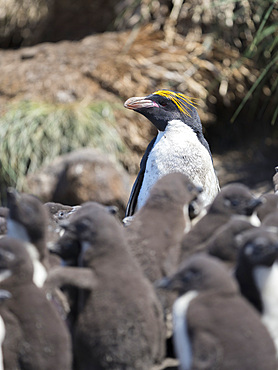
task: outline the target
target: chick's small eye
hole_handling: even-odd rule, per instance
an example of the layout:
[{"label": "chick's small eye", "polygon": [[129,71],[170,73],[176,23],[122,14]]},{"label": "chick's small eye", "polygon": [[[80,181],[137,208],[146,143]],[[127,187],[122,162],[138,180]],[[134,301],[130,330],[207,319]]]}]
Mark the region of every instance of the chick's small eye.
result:
[{"label": "chick's small eye", "polygon": [[241,202],[237,199],[232,199],[231,202],[232,206],[238,206],[240,203]]}]

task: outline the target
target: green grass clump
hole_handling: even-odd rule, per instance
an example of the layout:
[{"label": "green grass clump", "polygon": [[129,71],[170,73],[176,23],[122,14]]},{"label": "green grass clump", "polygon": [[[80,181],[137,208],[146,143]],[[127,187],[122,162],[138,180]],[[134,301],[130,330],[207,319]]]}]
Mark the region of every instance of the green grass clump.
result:
[{"label": "green grass clump", "polygon": [[243,64],[245,59],[250,59],[256,63],[260,71],[260,75],[255,81],[236,111],[232,119],[233,122],[249,99],[252,98],[251,109],[252,116],[262,121],[269,122],[273,125],[277,123],[278,111],[278,23],[277,19],[278,13],[278,5],[277,0],[262,1],[257,4],[256,13],[253,14],[253,19],[257,16],[260,20],[258,27],[253,35],[252,41],[243,54]]},{"label": "green grass clump", "polygon": [[102,102],[89,105],[79,103],[59,105],[27,101],[23,101],[12,104],[0,118],[0,137],[1,141],[0,152],[0,195],[2,202],[5,198],[6,186],[12,186],[21,191],[24,178],[27,174],[35,171],[45,164],[49,163],[57,156],[71,151],[81,147],[90,147],[97,148],[117,159],[127,150],[116,128],[112,105]]}]

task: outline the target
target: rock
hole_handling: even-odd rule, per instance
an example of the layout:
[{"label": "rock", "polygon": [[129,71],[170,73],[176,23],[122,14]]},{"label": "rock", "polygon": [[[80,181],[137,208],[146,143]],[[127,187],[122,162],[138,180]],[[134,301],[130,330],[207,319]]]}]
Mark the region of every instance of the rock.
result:
[{"label": "rock", "polygon": [[51,201],[69,205],[78,205],[90,200],[99,202],[105,205],[115,205],[120,209],[119,216],[123,217],[131,186],[129,175],[120,165],[96,149],[83,148],[61,156],[54,160],[53,163],[41,169],[38,173],[32,174],[27,176],[24,186],[24,190],[37,196],[44,202]]}]

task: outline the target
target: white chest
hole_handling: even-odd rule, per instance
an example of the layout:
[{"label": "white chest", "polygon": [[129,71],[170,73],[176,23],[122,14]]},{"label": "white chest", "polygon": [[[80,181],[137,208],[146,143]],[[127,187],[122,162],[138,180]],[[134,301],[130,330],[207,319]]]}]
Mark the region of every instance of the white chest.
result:
[{"label": "white chest", "polygon": [[196,134],[189,126],[178,120],[174,120],[169,122],[164,132],[159,132],[156,140],[147,160],[143,183],[138,198],[137,206],[139,210],[142,207],[146,200],[153,185],[163,176],[169,173],[178,172],[182,172],[189,176],[193,183],[200,186],[204,189],[204,194],[207,193],[204,198],[209,195],[209,203],[218,192],[218,182],[215,175],[210,155],[206,148],[201,144]]},{"label": "white chest", "polygon": [[260,291],[263,303],[263,307],[262,320],[268,329],[274,341],[277,355],[278,355],[278,263],[274,263],[271,268],[263,267],[261,266],[254,269],[254,278],[258,287]]},{"label": "white chest", "polygon": [[197,296],[198,292],[196,291],[189,291],[189,292],[178,298],[175,302],[173,306],[173,317],[174,339],[174,346],[176,354],[180,362],[180,370],[190,370],[192,361],[192,354],[191,343],[188,334],[187,323],[187,319],[186,317],[188,308],[191,301]]},{"label": "white chest", "polygon": [[38,251],[34,245],[30,243],[26,243],[25,245],[30,256],[33,264],[33,270],[34,268],[33,276],[33,280],[34,284],[41,288],[41,286],[42,288],[47,277],[47,273],[46,269],[39,259],[39,255]]}]

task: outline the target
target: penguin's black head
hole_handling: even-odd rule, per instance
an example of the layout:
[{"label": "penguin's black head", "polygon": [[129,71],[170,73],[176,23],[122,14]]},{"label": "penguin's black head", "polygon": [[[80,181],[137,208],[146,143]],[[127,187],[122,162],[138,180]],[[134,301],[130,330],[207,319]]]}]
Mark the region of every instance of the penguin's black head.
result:
[{"label": "penguin's black head", "polygon": [[198,134],[202,134],[202,126],[195,105],[194,99],[188,97],[181,93],[164,90],[159,90],[145,97],[133,97],[127,100],[124,104],[125,108],[131,109],[143,115],[153,123],[159,131],[164,131],[168,123],[173,120],[180,120],[188,125]]},{"label": "penguin's black head", "polygon": [[239,258],[245,261],[246,265],[249,265],[252,269],[256,266],[262,266],[271,267],[278,257],[278,235],[277,231],[270,228],[260,227],[249,230],[238,236],[237,240],[240,248]]},{"label": "penguin's black head", "polygon": [[236,291],[236,287],[235,283],[224,266],[224,264],[217,259],[201,253],[198,253],[187,259],[181,264],[178,271],[173,276],[164,278],[156,284],[156,288],[162,288],[177,291],[181,295],[193,290],[198,292],[213,291],[223,292],[227,293]]}]

